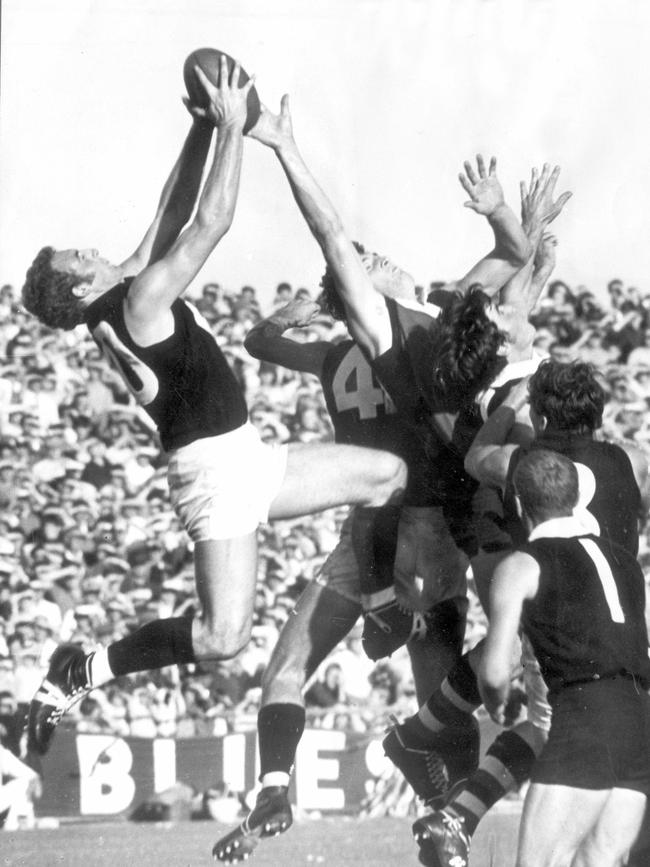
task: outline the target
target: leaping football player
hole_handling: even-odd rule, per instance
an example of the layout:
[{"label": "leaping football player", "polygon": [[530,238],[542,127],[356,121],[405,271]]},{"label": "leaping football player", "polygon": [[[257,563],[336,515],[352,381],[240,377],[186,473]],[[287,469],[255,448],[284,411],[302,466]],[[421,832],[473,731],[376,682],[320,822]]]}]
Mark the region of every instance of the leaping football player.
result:
[{"label": "leaping football player", "polygon": [[[379,507],[400,494],[406,483],[406,465],[394,454],[355,447],[320,443],[273,447],[263,444],[248,418],[244,397],[206,322],[180,297],[232,224],[239,184],[247,94],[252,83],[239,87],[239,63],[229,77],[224,57],[217,87],[197,67],[196,72],[210,99],[207,109],[192,108],[193,124],[180,157],[164,189],[153,224],[132,256],[120,265],[112,264],[93,250],[41,250],[29,270],[23,292],[24,305],[48,327],[69,329],[84,322],[159,429],[162,445],[169,455],[168,477],[171,501],[194,544],[196,588],[202,610],[195,616],[155,620],[122,639],[87,655],[76,645],[61,645],[53,654],[46,678],[31,703],[28,724],[29,747],[44,754],[62,715],[89,690],[127,673],[204,660],[232,658],[247,643],[251,630],[257,567],[256,526],[267,519],[288,518],[347,503]],[[199,196],[200,181],[214,126],[217,130],[215,154]],[[196,202],[196,215],[184,229]]]}]

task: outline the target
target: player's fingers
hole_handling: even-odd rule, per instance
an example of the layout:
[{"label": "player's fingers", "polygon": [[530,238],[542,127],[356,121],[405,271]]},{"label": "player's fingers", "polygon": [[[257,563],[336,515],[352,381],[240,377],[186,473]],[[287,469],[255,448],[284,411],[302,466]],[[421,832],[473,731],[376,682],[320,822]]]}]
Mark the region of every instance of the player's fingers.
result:
[{"label": "player's fingers", "polygon": [[492,176],[496,174],[497,162],[497,158],[493,155],[490,160],[489,167],[489,175]]},{"label": "player's fingers", "polygon": [[477,154],[476,157],[477,167],[480,179],[484,179],[486,176],[486,172],[484,159],[482,154]]},{"label": "player's fingers", "polygon": [[542,169],[539,180],[539,186],[540,190],[544,190],[548,183],[549,179],[550,167],[548,163],[544,163]]},{"label": "player's fingers", "polygon": [[246,96],[254,86],[256,81],[256,73],[252,73],[248,81],[243,85],[241,89]]},{"label": "player's fingers", "polygon": [[281,112],[282,116],[289,116],[290,111],[289,98],[289,94],[284,94],[281,99]]},{"label": "player's fingers", "polygon": [[470,162],[466,160],[463,164],[466,174],[472,184],[477,184],[478,179]]},{"label": "player's fingers", "polygon": [[196,75],[206,92],[210,95],[217,91],[212,83],[205,74],[201,68],[197,64],[194,69]]},{"label": "player's fingers", "polygon": [[218,85],[220,87],[225,87],[228,80],[228,69],[226,57],[222,54],[220,58],[220,65]]},{"label": "player's fingers", "polygon": [[532,196],[536,193],[538,182],[538,171],[536,167],[533,167],[531,170],[530,191]]},{"label": "player's fingers", "polygon": [[474,210],[472,211],[477,211],[477,204],[472,201],[468,201],[463,203],[463,206],[467,208]]},{"label": "player's fingers", "polygon": [[237,88],[239,85],[241,70],[241,65],[239,61],[235,59],[235,61],[230,74],[229,86],[232,88]]},{"label": "player's fingers", "polygon": [[464,174],[460,173],[458,176],[459,182],[460,180],[461,185],[467,194],[471,197],[473,194],[473,189],[472,185],[468,179]]},{"label": "player's fingers", "polygon": [[556,204],[556,208],[558,212],[562,210],[564,206],[569,200],[572,196],[572,192],[566,191],[558,197]]},{"label": "player's fingers", "polygon": [[522,205],[526,202],[528,193],[526,182],[522,180],[519,185],[520,191],[520,198]]},{"label": "player's fingers", "polygon": [[560,171],[560,167],[556,165],[553,170],[550,174],[546,183],[546,190],[548,195],[551,196],[553,195],[554,189],[558,179]]}]

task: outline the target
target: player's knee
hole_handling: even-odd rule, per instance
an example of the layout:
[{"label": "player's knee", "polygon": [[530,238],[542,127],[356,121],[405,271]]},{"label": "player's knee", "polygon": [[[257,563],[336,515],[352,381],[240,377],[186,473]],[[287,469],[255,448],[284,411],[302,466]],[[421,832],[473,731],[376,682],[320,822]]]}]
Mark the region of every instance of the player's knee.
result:
[{"label": "player's knee", "polygon": [[406,487],[408,472],[405,462],[397,456],[387,452],[379,452],[373,462],[373,468],[375,476],[374,483],[371,487],[368,506],[380,506],[393,502],[399,502]]},{"label": "player's knee", "polygon": [[220,660],[226,660],[234,658],[247,644],[250,638],[251,628],[250,622],[239,625],[230,623],[226,624],[219,622],[211,623],[203,620],[193,636],[195,654],[197,661]]}]

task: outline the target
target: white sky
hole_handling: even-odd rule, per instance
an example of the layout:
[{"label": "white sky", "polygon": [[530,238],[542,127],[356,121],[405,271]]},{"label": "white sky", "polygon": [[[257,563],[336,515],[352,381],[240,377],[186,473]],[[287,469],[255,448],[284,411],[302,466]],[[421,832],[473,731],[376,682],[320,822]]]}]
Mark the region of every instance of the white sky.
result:
[{"label": "white sky", "polygon": [[[555,227],[560,241],[558,276],[598,291],[615,275],[650,292],[650,246],[647,242],[650,144],[647,99],[650,89],[650,4],[639,0],[234,0],[3,0],[2,13],[0,168],[0,281],[18,285],[39,246],[95,246],[117,262],[134,249],[153,214],[159,191],[180,147],[189,121],[181,104],[183,59],[193,48],[208,45],[224,49],[257,74],[260,97],[275,110],[284,91],[291,93],[295,135],[305,158],[341,214],[351,235],[395,259],[421,282],[457,276],[489,247],[490,234],[480,218],[461,206],[465,196],[456,179],[464,159],[478,152],[497,155],[507,197],[516,206],[519,180],[544,159],[563,165],[560,189],[571,188],[575,195]],[[251,282],[265,298],[279,280],[315,287],[323,267],[320,253],[297,212],[284,177],[272,154],[250,140],[247,145],[240,197],[233,227],[197,280],[215,279],[234,289]]]}]

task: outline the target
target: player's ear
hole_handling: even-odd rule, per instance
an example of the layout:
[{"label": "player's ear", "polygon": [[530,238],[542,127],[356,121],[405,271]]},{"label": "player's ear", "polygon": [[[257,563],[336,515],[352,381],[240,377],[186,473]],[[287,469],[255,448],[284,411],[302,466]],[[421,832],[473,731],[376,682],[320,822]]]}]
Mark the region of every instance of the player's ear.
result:
[{"label": "player's ear", "polygon": [[83,298],[87,296],[90,291],[92,287],[92,282],[85,282],[75,285],[72,289],[72,294],[79,298]]}]

